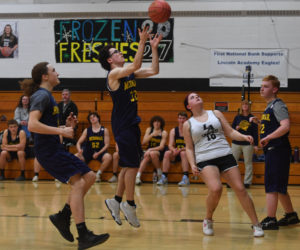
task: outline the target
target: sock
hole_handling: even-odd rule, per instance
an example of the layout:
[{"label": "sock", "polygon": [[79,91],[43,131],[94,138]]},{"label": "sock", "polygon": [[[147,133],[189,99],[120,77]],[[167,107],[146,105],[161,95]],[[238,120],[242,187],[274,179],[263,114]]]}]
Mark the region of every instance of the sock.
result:
[{"label": "sock", "polygon": [[101,175],[102,173],[102,171],[101,170],[97,170],[99,171],[96,173]]},{"label": "sock", "polygon": [[83,223],[76,224],[76,227],[78,232],[79,238],[81,238],[85,236],[88,232],[85,222],[81,222]]},{"label": "sock", "polygon": [[25,176],[25,170],[21,170],[21,176]]},{"label": "sock", "polygon": [[5,177],[4,176],[4,169],[2,169],[0,170],[1,172],[1,176]]},{"label": "sock", "polygon": [[136,206],[134,200],[127,200],[127,203],[131,206],[137,207]]},{"label": "sock", "polygon": [[168,173],[167,172],[163,172],[163,174],[166,178],[168,175]]},{"label": "sock", "polygon": [[35,173],[35,176],[39,176],[39,173]]},{"label": "sock", "polygon": [[115,195],[114,199],[119,203],[121,203],[122,199],[122,197]]},{"label": "sock", "polygon": [[186,175],[188,177],[189,176],[189,172],[187,171],[183,172],[183,175]]},{"label": "sock", "polygon": [[139,178],[141,177],[141,173],[139,171],[137,174],[138,179]]},{"label": "sock", "polygon": [[72,213],[71,209],[69,204],[66,203],[62,210],[62,214],[67,217],[70,217]]},{"label": "sock", "polygon": [[161,168],[159,168],[158,167],[157,172],[160,177],[162,175],[162,171]]}]

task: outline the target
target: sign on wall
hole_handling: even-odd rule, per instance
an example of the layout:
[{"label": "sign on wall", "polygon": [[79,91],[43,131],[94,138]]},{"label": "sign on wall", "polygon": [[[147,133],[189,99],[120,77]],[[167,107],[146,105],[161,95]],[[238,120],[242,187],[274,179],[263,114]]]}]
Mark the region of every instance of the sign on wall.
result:
[{"label": "sign on wall", "polygon": [[210,76],[210,87],[240,87],[244,85],[247,86],[248,79],[243,79],[243,75],[245,74],[245,67],[250,65],[252,69],[251,74],[250,87],[260,87],[262,78],[268,75],[274,75],[278,77],[281,83],[281,87],[287,87],[287,83],[288,75],[287,71],[288,51],[287,49],[211,49]]},{"label": "sign on wall", "polygon": [[[173,33],[174,19],[170,19],[166,22],[161,24],[157,24],[148,19],[76,19],[72,20],[55,20],[55,47],[56,63],[93,63],[98,62],[99,49],[103,46],[110,44],[114,45],[117,49],[123,53],[126,62],[132,62],[138,47],[139,37],[138,28],[142,29],[145,25],[149,25],[153,33],[160,33],[164,35],[158,49],[160,62],[174,62],[173,41]],[[151,47],[149,42],[147,42],[145,48],[143,62],[152,61]]]},{"label": "sign on wall", "polygon": [[18,56],[18,23],[14,21],[1,21],[0,24],[0,59],[4,59],[17,58]]}]

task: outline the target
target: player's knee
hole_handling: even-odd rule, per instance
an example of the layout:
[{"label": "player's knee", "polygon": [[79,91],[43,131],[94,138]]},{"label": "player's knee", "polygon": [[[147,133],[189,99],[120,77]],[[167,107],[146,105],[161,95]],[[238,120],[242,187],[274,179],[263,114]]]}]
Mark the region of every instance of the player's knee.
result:
[{"label": "player's knee", "polygon": [[8,154],[8,152],[4,150],[3,152],[2,150],[0,157],[5,158],[6,158],[6,157]]},{"label": "player's knee", "polygon": [[112,162],[112,155],[108,153],[107,152],[104,156],[105,160],[110,162],[111,160]]},{"label": "player's knee", "polygon": [[150,156],[153,160],[153,158],[157,158],[158,156],[158,155],[156,151],[152,151],[150,152]]},{"label": "player's knee", "polygon": [[209,188],[210,193],[215,196],[220,196],[222,193],[222,185],[217,184]]},{"label": "player's knee", "polygon": [[25,152],[23,151],[17,151],[17,154],[20,159],[21,156],[21,158],[25,157]]},{"label": "player's knee", "polygon": [[181,151],[180,154],[181,159],[182,158],[186,158],[186,151]]},{"label": "player's knee", "polygon": [[170,159],[170,158],[172,154],[173,153],[169,150],[165,152],[164,157],[166,159]]}]

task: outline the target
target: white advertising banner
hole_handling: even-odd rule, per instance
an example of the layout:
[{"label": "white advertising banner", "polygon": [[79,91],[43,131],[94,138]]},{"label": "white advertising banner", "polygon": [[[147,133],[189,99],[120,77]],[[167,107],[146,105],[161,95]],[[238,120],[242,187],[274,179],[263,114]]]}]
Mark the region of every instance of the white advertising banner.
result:
[{"label": "white advertising banner", "polygon": [[246,66],[251,65],[251,72],[250,87],[260,87],[262,78],[268,75],[274,75],[279,78],[282,87],[287,87],[288,76],[287,73],[287,67],[288,49],[211,49],[210,76],[210,87],[240,87],[244,85],[247,86],[248,80],[245,73]]}]

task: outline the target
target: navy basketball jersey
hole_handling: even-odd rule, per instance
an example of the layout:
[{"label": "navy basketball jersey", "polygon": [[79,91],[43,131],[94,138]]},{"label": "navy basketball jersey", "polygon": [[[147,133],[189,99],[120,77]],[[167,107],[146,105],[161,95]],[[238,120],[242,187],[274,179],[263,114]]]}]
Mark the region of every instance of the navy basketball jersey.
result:
[{"label": "navy basketball jersey", "polygon": [[92,129],[92,126],[90,126],[87,130],[86,146],[86,150],[90,151],[91,152],[97,152],[101,150],[104,146],[104,128],[105,127],[101,126],[99,131],[95,133]]},{"label": "navy basketball jersey", "polygon": [[[276,99],[272,104],[272,105],[265,110],[262,116],[261,121],[260,138],[262,139],[264,138],[275,131],[280,125],[280,124],[277,120],[274,114],[273,108],[275,103],[279,101],[280,101],[280,99]],[[273,146],[274,147],[289,147],[290,145],[288,137],[289,133],[288,131],[286,134],[278,138],[270,140],[268,144],[265,146],[268,148]]]},{"label": "navy basketball jersey", "polygon": [[16,138],[14,140],[12,139],[10,130],[8,130],[7,139],[8,146],[9,145],[15,145],[20,143],[19,132],[20,134],[20,128],[18,128]]},{"label": "navy basketball jersey", "polygon": [[[40,122],[46,125],[54,127],[58,127],[59,123],[59,110],[56,102],[54,98],[50,92],[43,88],[39,88],[31,97],[31,111],[35,110],[39,110],[42,112],[42,116]],[[54,135],[42,134],[34,133],[34,145],[36,151],[51,151],[51,149],[55,150],[61,144],[60,142],[59,135]],[[39,100],[41,96],[45,99]],[[44,101],[48,95],[48,100]],[[39,102],[42,102],[42,105],[39,105]]]},{"label": "navy basketball jersey", "polygon": [[185,146],[184,137],[182,136],[180,136],[179,129],[179,127],[175,127],[175,148],[181,149],[179,148],[185,148]]},{"label": "navy basketball jersey", "polygon": [[112,129],[115,135],[117,134],[120,129],[128,128],[129,127],[140,122],[140,118],[137,114],[137,103],[138,99],[137,97],[136,82],[134,77],[134,73],[126,77],[120,79],[120,85],[118,89],[114,91],[110,90],[107,79],[107,87],[109,91],[112,98],[113,103],[113,107],[111,119],[112,125]]},{"label": "navy basketball jersey", "polygon": [[[150,140],[148,144],[148,148],[152,148],[157,147],[160,145],[162,138],[162,133],[161,135],[155,136],[153,136]],[[151,128],[150,135],[153,131],[153,128]]]}]

